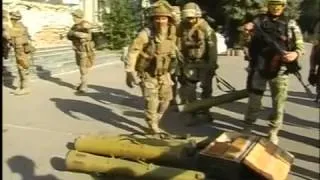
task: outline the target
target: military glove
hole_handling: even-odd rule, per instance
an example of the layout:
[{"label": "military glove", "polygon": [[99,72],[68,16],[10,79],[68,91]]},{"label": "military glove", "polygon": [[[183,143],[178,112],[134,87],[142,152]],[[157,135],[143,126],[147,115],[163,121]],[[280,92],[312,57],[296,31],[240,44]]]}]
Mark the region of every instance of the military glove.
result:
[{"label": "military glove", "polygon": [[308,77],[308,81],[312,86],[316,86],[315,85],[317,81],[317,77],[315,73],[310,73]]},{"label": "military glove", "polygon": [[132,72],[127,72],[126,75],[126,83],[128,87],[132,88],[136,85],[138,84],[138,83],[136,79],[135,74]]},{"label": "military glove", "polygon": [[76,37],[83,39],[89,38],[87,37],[90,36],[86,33],[78,32],[76,32],[74,33]]}]

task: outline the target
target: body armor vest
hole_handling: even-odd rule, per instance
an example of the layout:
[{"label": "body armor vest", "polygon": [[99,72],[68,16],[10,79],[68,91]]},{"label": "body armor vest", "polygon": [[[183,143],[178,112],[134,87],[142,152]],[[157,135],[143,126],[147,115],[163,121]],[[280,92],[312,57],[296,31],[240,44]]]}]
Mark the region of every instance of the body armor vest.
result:
[{"label": "body armor vest", "polygon": [[[94,45],[92,39],[92,35],[90,32],[89,37],[90,38],[83,39],[75,37],[74,36],[69,38],[69,40],[71,40],[76,51],[81,52],[93,52],[94,50]],[[86,23],[90,23],[84,20],[79,23],[72,26],[71,31],[77,32],[88,33],[89,33],[89,28],[88,30],[85,26]]]},{"label": "body armor vest", "polygon": [[12,28],[10,30],[10,34],[13,44],[14,47],[17,48],[22,47],[26,44],[28,44],[29,40],[29,36],[27,30],[27,29],[21,22],[17,22],[12,24]]},{"label": "body armor vest", "polygon": [[190,29],[186,28],[185,27],[182,31],[182,42],[181,46],[183,55],[185,56],[187,61],[194,62],[199,62],[205,59],[206,53],[206,43],[205,34],[200,26],[201,26],[201,18],[198,23],[191,28]]},{"label": "body armor vest", "polygon": [[176,47],[175,43],[176,39],[175,34],[173,31],[174,26],[170,26],[167,38],[160,40],[156,37],[155,38],[154,30],[147,28],[144,30],[147,32],[149,41],[146,45],[143,50],[144,51],[140,53],[136,67],[137,72],[142,73],[146,72],[150,74],[152,76],[159,76],[163,75],[171,70],[173,62],[174,56],[173,52]]}]

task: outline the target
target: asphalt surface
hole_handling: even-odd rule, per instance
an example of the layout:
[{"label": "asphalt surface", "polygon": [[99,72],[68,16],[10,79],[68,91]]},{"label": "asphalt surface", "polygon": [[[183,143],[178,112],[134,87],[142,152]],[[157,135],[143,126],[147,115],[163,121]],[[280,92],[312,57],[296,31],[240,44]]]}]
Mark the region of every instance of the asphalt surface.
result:
[{"label": "asphalt surface", "polygon": [[[44,79],[39,79],[32,81],[32,93],[27,96],[15,96],[11,94],[16,84],[3,86],[3,180],[53,180],[57,179],[66,180],[83,180],[100,179],[89,174],[64,171],[63,167],[65,155],[70,149],[69,144],[73,142],[75,138],[83,134],[100,133],[113,135],[144,130],[146,125],[143,119],[143,104],[139,88],[130,89],[125,85],[122,61],[118,59],[113,59],[105,64],[95,68],[90,72],[89,81],[89,92],[85,95],[76,94],[74,88],[79,82],[79,72],[72,72]],[[319,124],[320,110],[308,96],[299,82],[292,75],[283,129],[280,133],[280,147],[295,155],[295,160],[288,179],[319,179]],[[236,131],[241,130],[243,115],[246,109],[247,99],[220,105],[211,109],[212,114],[216,120],[212,122],[189,127],[185,126],[189,118],[170,109],[160,124],[161,128],[172,134],[184,134],[189,133],[194,136],[204,137],[209,136],[215,137],[224,131]],[[225,79],[237,89],[243,89],[245,85],[246,73],[245,68],[247,64],[241,57],[221,57],[219,59],[220,68],[217,73]],[[256,124],[255,133],[261,135],[266,135],[267,129],[267,117],[271,107],[270,92],[267,91],[263,100],[264,110]],[[304,81],[306,82],[309,61],[305,58],[302,62],[303,68],[302,73]],[[215,87],[213,95],[225,93]],[[315,88],[309,86],[313,93]]]}]

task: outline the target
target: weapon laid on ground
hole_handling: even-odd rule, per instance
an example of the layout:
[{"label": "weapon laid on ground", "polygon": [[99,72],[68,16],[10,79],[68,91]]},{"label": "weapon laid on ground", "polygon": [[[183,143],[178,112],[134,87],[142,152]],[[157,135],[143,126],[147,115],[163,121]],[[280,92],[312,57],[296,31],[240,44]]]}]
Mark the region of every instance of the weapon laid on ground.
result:
[{"label": "weapon laid on ground", "polygon": [[[145,179],[164,180],[204,180],[206,176],[202,172],[169,167],[155,165],[142,162],[134,162],[115,158],[111,158],[89,154],[89,153],[80,152],[72,150],[67,153],[66,158],[66,167],[68,170],[89,172],[102,173],[107,173],[108,175],[119,176],[125,176],[133,178]],[[108,144],[109,147],[113,144]]]},{"label": "weapon laid on ground", "polygon": [[225,103],[230,102],[248,97],[248,94],[247,89],[242,89],[244,90],[239,90],[231,92],[227,94],[219,95],[221,96],[216,96],[209,98],[201,100],[198,100],[188,104],[178,105],[178,108],[179,112],[192,112],[197,111],[203,109],[209,108],[213,106]]},{"label": "weapon laid on ground", "polygon": [[133,160],[143,160],[155,162],[175,164],[184,166],[188,162],[189,158],[195,154],[195,143],[191,141],[185,140],[166,140],[148,137],[126,136],[114,136],[92,135],[87,135],[79,137],[75,140],[74,145],[75,149],[79,151],[101,155],[111,156],[123,158]]}]

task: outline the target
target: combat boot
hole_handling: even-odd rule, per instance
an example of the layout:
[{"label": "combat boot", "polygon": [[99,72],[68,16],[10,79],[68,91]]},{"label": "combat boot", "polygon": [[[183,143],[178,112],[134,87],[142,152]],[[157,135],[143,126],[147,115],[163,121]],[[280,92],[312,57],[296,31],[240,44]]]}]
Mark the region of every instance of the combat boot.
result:
[{"label": "combat boot", "polygon": [[17,89],[14,93],[14,95],[26,95],[31,93],[31,91],[29,87],[28,78],[24,77],[23,81],[22,79],[21,82],[20,88]]},{"label": "combat boot", "polygon": [[150,126],[151,129],[154,134],[161,133],[161,131],[158,125],[158,123],[154,122],[152,122]]},{"label": "combat boot", "polygon": [[77,86],[76,90],[80,93],[86,93],[87,91],[87,85],[83,83],[81,83],[81,84]]},{"label": "combat boot", "polygon": [[277,145],[278,145],[279,139],[278,135],[279,129],[277,128],[271,128],[269,132],[268,133],[268,139],[273,143]]}]

